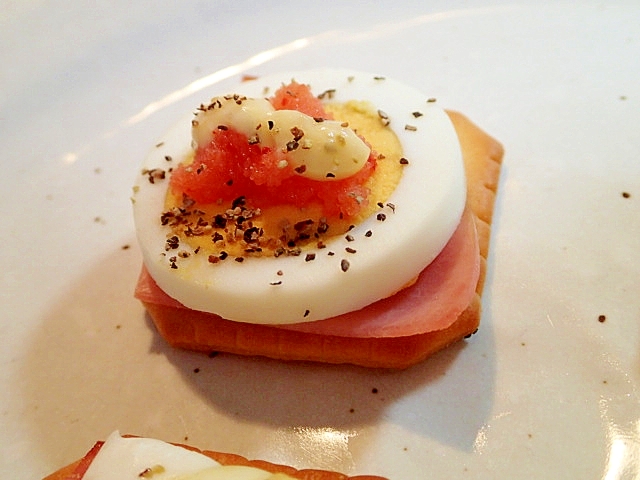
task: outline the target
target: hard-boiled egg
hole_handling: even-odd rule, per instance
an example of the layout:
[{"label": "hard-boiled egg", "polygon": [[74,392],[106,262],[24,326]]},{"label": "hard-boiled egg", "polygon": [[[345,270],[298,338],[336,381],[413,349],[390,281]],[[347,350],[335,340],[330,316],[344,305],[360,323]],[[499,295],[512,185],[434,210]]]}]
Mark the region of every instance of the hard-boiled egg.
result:
[{"label": "hard-boiled egg", "polygon": [[262,469],[246,466],[224,466],[209,457],[198,452],[151,438],[131,437],[123,437],[116,431],[107,438],[83,476],[83,480],[291,480],[291,477],[281,474],[273,474]]},{"label": "hard-boiled egg", "polygon": [[209,468],[219,466],[218,462],[199,453],[175,446],[160,440],[148,438],[124,438],[116,430],[107,438],[85,474],[82,480],[139,480],[145,478],[153,478],[153,480],[167,480],[179,475],[196,473]]},{"label": "hard-boiled egg", "polygon": [[271,92],[292,80],[309,85],[315,94],[332,91],[330,102],[364,101],[376,108],[381,118],[394,132],[401,144],[404,170],[397,187],[380,208],[355,226],[348,234],[331,237],[321,249],[309,249],[314,261],[305,261],[309,256],[250,257],[241,262],[227,261],[213,265],[188,246],[178,264],[168,261],[165,245],[173,231],[159,222],[164,209],[169,175],[167,157],[177,161],[188,158],[192,151],[191,119],[185,119],[165,135],[144,161],[134,188],[133,203],[136,229],[146,268],[162,290],[189,308],[217,314],[229,320],[263,324],[286,324],[325,319],[359,309],[394,293],[410,283],[438,255],[458,225],[466,200],[465,176],[457,136],[446,113],[425,94],[390,78],[346,70],[319,70],[282,73],[239,84],[233,91],[220,93],[262,98],[267,87]]}]

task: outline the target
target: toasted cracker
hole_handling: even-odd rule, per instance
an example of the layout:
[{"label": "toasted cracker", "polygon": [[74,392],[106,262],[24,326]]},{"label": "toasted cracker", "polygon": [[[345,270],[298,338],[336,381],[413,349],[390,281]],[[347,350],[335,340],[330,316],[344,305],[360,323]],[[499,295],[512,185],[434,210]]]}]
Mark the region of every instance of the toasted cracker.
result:
[{"label": "toasted cracker", "polygon": [[467,206],[473,214],[478,236],[480,256],[480,273],[475,296],[468,307],[451,326],[445,329],[403,337],[377,338],[353,338],[305,333],[264,325],[249,324],[225,320],[209,313],[143,302],[161,335],[174,347],[208,352],[219,351],[245,355],[260,355],[278,359],[314,361],[328,363],[349,363],[369,367],[394,368],[405,368],[422,360],[445,347],[474,333],[479,325],[481,313],[481,298],[486,272],[492,219],[503,154],[503,146],[483,131],[462,114],[455,112],[448,112],[459,138],[467,177]]}]

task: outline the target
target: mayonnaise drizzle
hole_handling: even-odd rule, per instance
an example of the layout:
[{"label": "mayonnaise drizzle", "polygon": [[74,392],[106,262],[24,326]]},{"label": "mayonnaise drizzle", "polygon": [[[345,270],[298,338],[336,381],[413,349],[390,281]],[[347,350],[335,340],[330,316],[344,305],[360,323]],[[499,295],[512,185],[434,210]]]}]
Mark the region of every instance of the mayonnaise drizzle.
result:
[{"label": "mayonnaise drizzle", "polygon": [[283,168],[291,165],[297,173],[314,180],[337,180],[348,177],[358,172],[365,164],[370,154],[370,148],[348,126],[336,121],[315,119],[296,110],[275,110],[267,99],[259,98],[248,98],[237,95],[228,95],[213,98],[208,106],[202,106],[192,123],[192,134],[194,147],[203,147],[210,143],[213,131],[219,128],[231,128],[247,136],[249,142],[277,150],[283,155],[279,165]]}]

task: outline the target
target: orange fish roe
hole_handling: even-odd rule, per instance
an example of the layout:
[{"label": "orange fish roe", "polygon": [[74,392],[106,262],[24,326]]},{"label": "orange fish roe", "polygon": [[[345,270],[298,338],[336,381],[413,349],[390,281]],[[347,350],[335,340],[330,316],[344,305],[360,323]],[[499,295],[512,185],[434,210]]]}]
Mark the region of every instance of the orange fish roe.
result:
[{"label": "orange fish roe", "polygon": [[284,85],[278,89],[270,101],[276,110],[296,110],[315,118],[332,119],[332,116],[326,112],[320,98],[313,95],[308,85],[302,84],[292,81],[289,85]]},{"label": "orange fish roe", "polygon": [[[250,141],[244,134],[229,128],[213,130],[210,144],[197,149],[192,163],[188,165],[182,164],[173,171],[170,182],[172,193],[178,195],[185,194],[199,204],[209,204],[221,201],[226,202],[242,196],[255,208],[265,208],[278,205],[290,205],[302,207],[312,204],[320,204],[326,217],[353,217],[366,205],[369,191],[365,184],[376,168],[376,154],[372,151],[363,168],[356,174],[344,179],[325,181],[314,180],[300,175],[289,165],[281,163],[287,154]],[[275,109],[295,109],[315,118],[330,119],[330,115],[326,112],[320,99],[314,96],[307,85],[293,82],[280,88],[270,100]]]}]

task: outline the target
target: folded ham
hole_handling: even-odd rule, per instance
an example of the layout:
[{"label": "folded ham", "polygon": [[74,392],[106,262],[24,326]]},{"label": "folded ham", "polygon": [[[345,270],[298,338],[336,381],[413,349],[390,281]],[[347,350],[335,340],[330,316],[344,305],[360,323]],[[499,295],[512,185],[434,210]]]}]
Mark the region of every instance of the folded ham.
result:
[{"label": "folded ham", "polygon": [[[349,337],[400,337],[420,334],[449,327],[467,307],[473,297],[478,280],[480,267],[477,236],[472,215],[467,211],[463,216],[460,224],[449,242],[439,255],[419,276],[414,284],[391,296],[374,303],[362,309],[324,320],[295,324],[273,325],[271,327],[316,334]],[[179,308],[186,308],[159,288],[143,267],[134,295],[142,302]],[[211,319],[225,320],[216,315],[209,314]],[[354,288],[366,288],[366,285],[355,285]]]}]

